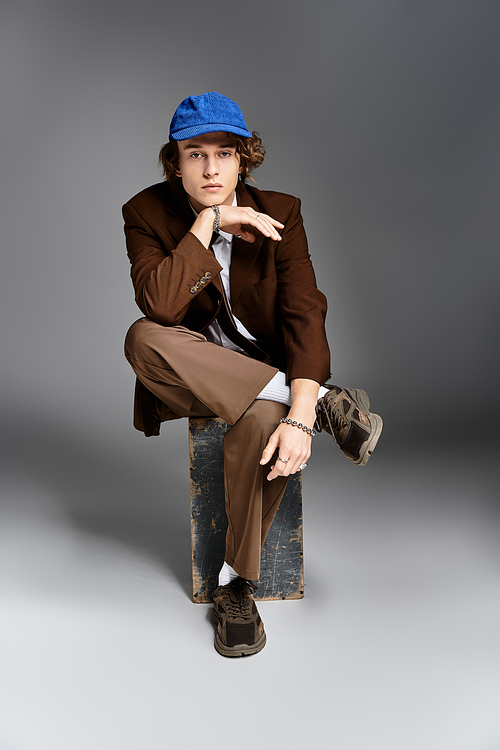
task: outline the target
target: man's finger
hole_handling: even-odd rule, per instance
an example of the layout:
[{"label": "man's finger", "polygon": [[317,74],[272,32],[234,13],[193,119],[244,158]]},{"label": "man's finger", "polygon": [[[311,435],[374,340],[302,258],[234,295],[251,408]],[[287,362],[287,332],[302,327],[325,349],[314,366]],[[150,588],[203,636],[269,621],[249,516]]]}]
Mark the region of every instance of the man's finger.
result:
[{"label": "man's finger", "polygon": [[286,467],[283,469],[278,469],[277,465],[273,465],[271,468],[271,472],[267,475],[267,481],[271,481],[275,478],[288,476],[290,472],[288,470]]},{"label": "man's finger", "polygon": [[247,231],[243,231],[240,237],[243,241],[247,241],[245,242],[251,243],[255,242],[255,235]]},{"label": "man's finger", "polygon": [[278,440],[270,438],[270,439],[264,449],[260,461],[260,465],[265,465],[270,460],[276,449],[277,441]]},{"label": "man's finger", "polygon": [[269,221],[272,225],[276,227],[280,227],[284,228],[285,225],[281,222],[266,214],[257,212],[255,215],[258,218],[263,221]]}]

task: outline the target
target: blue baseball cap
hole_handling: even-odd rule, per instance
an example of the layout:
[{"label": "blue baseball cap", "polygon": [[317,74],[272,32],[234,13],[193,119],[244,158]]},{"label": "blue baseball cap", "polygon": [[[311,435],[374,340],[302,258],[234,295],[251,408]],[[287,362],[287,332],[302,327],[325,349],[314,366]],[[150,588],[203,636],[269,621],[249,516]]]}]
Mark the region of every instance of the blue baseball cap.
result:
[{"label": "blue baseball cap", "polygon": [[201,135],[214,132],[228,132],[245,137],[251,137],[252,135],[247,128],[240,108],[234,101],[216,92],[210,92],[195,96],[191,96],[183,100],[176,110],[170,124],[169,139],[179,141],[185,140]]}]

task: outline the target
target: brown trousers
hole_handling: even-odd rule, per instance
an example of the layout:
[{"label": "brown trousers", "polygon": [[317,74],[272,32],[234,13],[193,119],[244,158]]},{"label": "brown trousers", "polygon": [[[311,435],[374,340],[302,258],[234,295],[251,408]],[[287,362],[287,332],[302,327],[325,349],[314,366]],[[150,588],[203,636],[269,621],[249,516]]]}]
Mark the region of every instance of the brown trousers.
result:
[{"label": "brown trousers", "polygon": [[243,578],[258,580],[260,571],[260,552],[286,487],[287,478],[278,477],[270,482],[266,478],[274,459],[265,466],[259,464],[260,457],[269,437],[288,410],[286,406],[275,402],[254,399],[278,371],[273,367],[207,341],[203,335],[182,327],[165,327],[143,318],[135,322],[128,331],[125,342],[125,355],[139,380],[153,393],[179,416],[192,417],[220,417],[232,425],[224,437],[225,504],[228,521],[225,560]]}]

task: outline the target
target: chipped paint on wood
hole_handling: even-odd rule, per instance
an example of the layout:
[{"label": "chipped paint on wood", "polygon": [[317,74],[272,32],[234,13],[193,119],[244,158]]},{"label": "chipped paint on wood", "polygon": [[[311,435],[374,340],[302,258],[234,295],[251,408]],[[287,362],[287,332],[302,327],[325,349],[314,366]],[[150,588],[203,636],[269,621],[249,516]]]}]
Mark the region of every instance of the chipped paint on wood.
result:
[{"label": "chipped paint on wood", "polygon": [[[202,603],[211,601],[211,593],[216,584],[217,576],[223,562],[227,521],[224,505],[223,449],[222,444],[223,435],[229,427],[228,423],[218,418],[191,418],[189,422],[192,560],[193,566],[193,601]],[[256,598],[260,600],[298,599],[303,597],[303,558],[301,473],[291,477],[261,553],[261,574]]]}]

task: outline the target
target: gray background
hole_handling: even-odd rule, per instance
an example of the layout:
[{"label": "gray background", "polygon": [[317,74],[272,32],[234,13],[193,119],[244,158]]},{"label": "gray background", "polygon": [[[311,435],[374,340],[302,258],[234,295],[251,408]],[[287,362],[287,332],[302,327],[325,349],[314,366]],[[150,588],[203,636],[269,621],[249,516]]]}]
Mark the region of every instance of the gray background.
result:
[{"label": "gray background", "polygon": [[[0,279],[2,388],[1,626],[0,750],[95,750],[236,745],[242,748],[329,744],[339,750],[498,750],[500,746],[498,539],[498,221],[500,150],[500,4],[481,0],[208,3],[3,1],[0,8],[2,274]],[[232,663],[215,654],[206,608],[189,602],[189,546],[186,424],[165,427],[159,439],[145,440],[131,425],[133,376],[121,354],[125,331],[137,316],[124,248],[120,206],[136,192],[161,178],[155,162],[173,110],[186,95],[215,89],[238,101],[250,128],[261,132],[269,157],[255,175],[259,187],[299,194],[319,284],[329,299],[328,329],[335,382],[368,389],[374,410],[385,416],[385,433],[373,459],[363,470],[350,464],[324,435],[317,438],[305,481],[306,599],[261,605],[270,643],[260,656]]]}]

